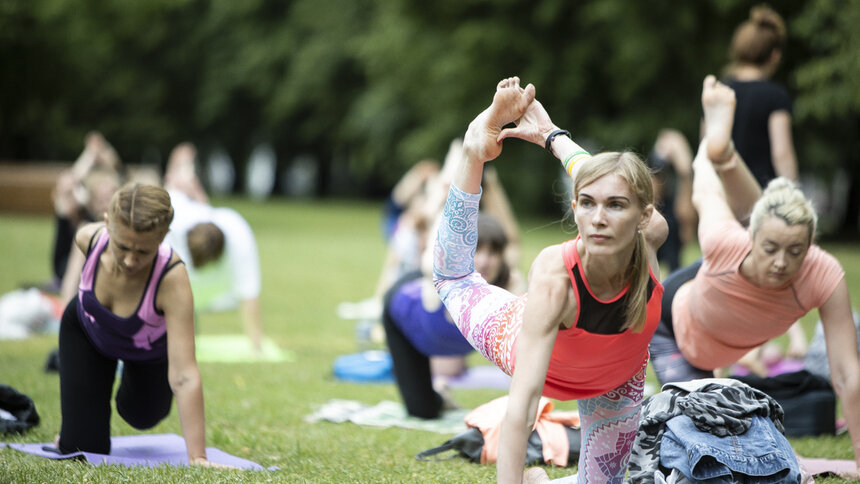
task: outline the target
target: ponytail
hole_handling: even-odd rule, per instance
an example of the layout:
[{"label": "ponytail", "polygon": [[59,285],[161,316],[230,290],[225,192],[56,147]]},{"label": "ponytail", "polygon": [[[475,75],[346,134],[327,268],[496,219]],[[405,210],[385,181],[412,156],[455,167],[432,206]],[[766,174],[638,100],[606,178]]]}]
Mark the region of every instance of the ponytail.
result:
[{"label": "ponytail", "polygon": [[621,330],[629,329],[637,333],[642,331],[645,327],[648,298],[648,285],[650,278],[650,270],[647,252],[647,245],[644,234],[640,230],[635,237],[634,248],[629,273],[630,284],[628,289],[626,322]]}]

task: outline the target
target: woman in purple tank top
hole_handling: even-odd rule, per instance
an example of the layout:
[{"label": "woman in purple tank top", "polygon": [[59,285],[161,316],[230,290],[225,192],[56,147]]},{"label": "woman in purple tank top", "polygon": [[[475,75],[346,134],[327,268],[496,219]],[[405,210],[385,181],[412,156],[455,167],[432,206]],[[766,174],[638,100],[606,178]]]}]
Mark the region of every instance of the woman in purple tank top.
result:
[{"label": "woman in purple tank top", "polygon": [[[392,360],[395,380],[408,414],[416,417],[428,419],[438,418],[444,409],[456,405],[452,400],[444,375],[435,374],[431,358],[447,357],[465,367],[465,356],[474,350],[447,313],[435,290],[431,275],[415,271],[403,276],[388,290],[384,298],[382,318],[387,344]],[[490,214],[482,213],[478,219],[478,236],[476,250],[476,269],[489,284],[515,291],[510,277],[511,271],[504,259],[504,253],[508,243],[504,228],[499,221]]]},{"label": "woman in purple tank top", "polygon": [[62,454],[78,451],[110,453],[111,396],[118,360],[124,361],[116,397],[117,412],[135,429],[150,429],[167,416],[175,395],[190,464],[213,465],[206,458],[204,408],[200,374],[195,357],[192,293],[186,271],[179,258],[163,241],[173,216],[169,195],[160,187],[129,183],[114,194],[103,222],[88,224],[77,232],[74,243],[86,256],[77,297],[68,304],[62,319],[60,333],[60,390],[62,422],[56,445]]}]

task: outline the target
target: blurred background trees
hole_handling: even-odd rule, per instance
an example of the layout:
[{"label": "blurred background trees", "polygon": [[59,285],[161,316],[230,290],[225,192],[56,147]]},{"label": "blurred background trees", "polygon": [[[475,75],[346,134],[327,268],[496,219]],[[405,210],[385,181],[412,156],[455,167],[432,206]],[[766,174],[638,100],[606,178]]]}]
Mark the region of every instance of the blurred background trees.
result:
[{"label": "blurred background trees", "polygon": [[[462,135],[469,120],[489,103],[494,85],[500,78],[515,75],[536,85],[538,96],[557,120],[593,150],[630,148],[646,155],[661,127],[679,128],[695,146],[698,138],[700,86],[705,75],[723,69],[732,32],[756,2],[729,0],[694,2],[639,2],[623,0],[532,0],[438,0],[433,2],[349,0],[147,0],[1,0],[0,9],[0,160],[73,160],[81,150],[85,132],[101,130],[128,163],[164,163],[171,147],[184,139],[195,142],[203,155],[219,148],[230,154],[241,177],[248,155],[258,143],[271,143],[282,172],[301,159],[312,161],[318,176],[312,192],[318,196],[383,196],[409,165],[425,158],[442,159],[452,138]],[[833,228],[838,232],[856,230],[860,200],[858,116],[860,109],[860,3],[847,0],[795,0],[772,4],[788,22],[789,44],[775,79],[788,87],[795,100],[795,140],[802,172],[815,173],[826,187],[836,184],[849,202]],[[500,174],[519,211],[543,212],[556,209],[550,197],[542,196],[558,177],[557,167],[544,152],[511,142],[500,160]]]}]

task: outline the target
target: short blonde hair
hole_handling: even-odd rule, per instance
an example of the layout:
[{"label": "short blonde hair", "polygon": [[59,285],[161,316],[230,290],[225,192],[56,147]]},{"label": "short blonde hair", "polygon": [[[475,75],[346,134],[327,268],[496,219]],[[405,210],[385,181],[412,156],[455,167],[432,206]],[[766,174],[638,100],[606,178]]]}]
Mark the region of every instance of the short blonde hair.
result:
[{"label": "short blonde hair", "polygon": [[760,198],[753,207],[750,223],[750,231],[753,236],[757,233],[766,217],[773,216],[780,218],[788,225],[795,225],[802,224],[807,226],[809,230],[809,241],[811,245],[817,226],[817,215],[811,203],[795,183],[784,177],[779,177],[770,181]]}]

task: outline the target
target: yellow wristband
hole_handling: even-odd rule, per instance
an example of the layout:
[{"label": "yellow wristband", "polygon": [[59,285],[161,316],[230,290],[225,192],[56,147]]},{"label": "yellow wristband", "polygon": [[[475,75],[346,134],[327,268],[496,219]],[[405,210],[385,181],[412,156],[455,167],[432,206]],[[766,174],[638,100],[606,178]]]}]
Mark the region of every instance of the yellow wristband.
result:
[{"label": "yellow wristband", "polygon": [[575,164],[580,161],[587,158],[591,157],[590,153],[584,150],[580,150],[571,154],[563,160],[563,166],[568,175],[572,176],[572,170]]}]

